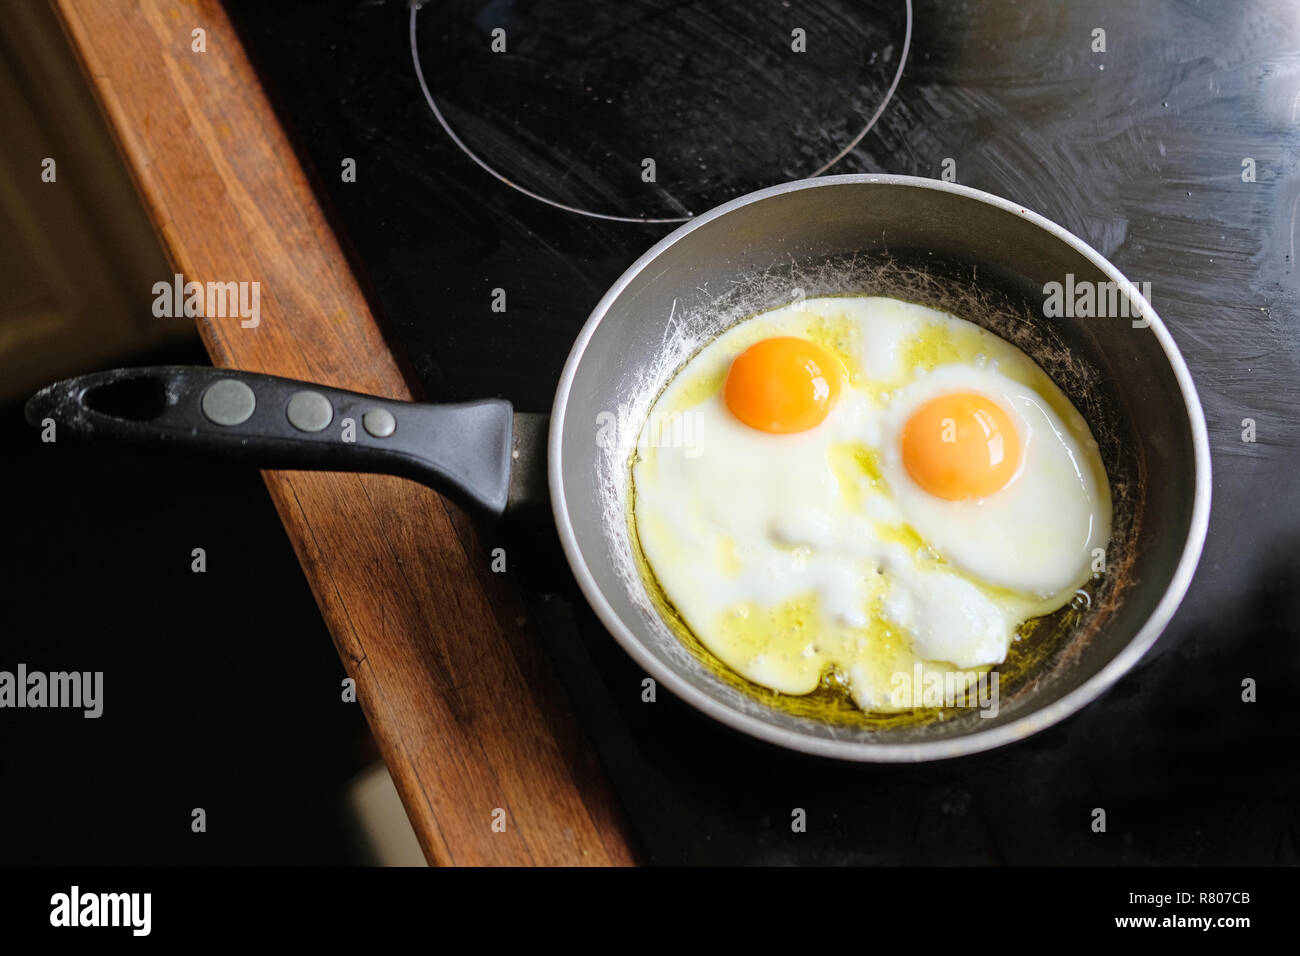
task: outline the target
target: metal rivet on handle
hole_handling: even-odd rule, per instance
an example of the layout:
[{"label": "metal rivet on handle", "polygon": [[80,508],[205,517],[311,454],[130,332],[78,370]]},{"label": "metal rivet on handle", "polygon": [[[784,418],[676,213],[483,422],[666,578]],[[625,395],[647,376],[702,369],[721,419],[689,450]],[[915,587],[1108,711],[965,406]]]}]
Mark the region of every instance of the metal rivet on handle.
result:
[{"label": "metal rivet on handle", "polygon": [[319,432],[329,425],[333,416],[332,406],[325,396],[317,392],[304,390],[296,393],[291,397],[287,409],[288,420],[296,428],[305,432]]},{"label": "metal rivet on handle", "polygon": [[223,379],[212,384],[203,393],[201,399],[201,408],[205,416],[216,425],[233,426],[241,424],[251,417],[256,405],[255,394],[247,384],[233,379]]},{"label": "metal rivet on handle", "polygon": [[363,426],[370,435],[377,438],[385,438],[390,436],[395,432],[396,422],[394,416],[388,410],[381,408],[375,408],[365,413],[363,417]]}]

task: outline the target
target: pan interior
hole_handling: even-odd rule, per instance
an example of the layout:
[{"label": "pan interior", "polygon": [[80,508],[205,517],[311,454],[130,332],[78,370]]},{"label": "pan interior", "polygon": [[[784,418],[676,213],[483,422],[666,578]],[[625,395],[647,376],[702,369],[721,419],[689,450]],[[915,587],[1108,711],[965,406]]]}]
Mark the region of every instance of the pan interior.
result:
[{"label": "pan interior", "polygon": [[[1176,379],[1151,329],[1134,328],[1128,318],[1044,318],[1044,286],[1050,282],[1107,282],[1111,278],[1079,249],[1015,214],[961,194],[894,184],[831,183],[773,194],[688,229],[633,271],[625,285],[607,301],[574,369],[562,437],[562,475],[570,521],[587,570],[620,625],[614,633],[643,663],[728,709],[742,724],[755,721],[794,735],[824,740],[899,745],[968,735],[1000,725],[1048,705],[1088,679],[1134,638],[1172,577],[1191,521],[1191,481],[1149,496],[1150,475],[1192,474],[1193,440]],[[1109,477],[1114,510],[1106,573],[1086,600],[1038,621],[1001,668],[1000,711],[991,719],[970,708],[879,717],[817,699],[785,697],[755,686],[719,664],[688,635],[642,573],[628,515],[630,456],[642,423],[660,390],[695,352],[735,323],[801,296],[885,295],[929,306],[982,325],[1025,351],[1049,374],[1090,424]],[[593,500],[595,509],[572,505]]]}]

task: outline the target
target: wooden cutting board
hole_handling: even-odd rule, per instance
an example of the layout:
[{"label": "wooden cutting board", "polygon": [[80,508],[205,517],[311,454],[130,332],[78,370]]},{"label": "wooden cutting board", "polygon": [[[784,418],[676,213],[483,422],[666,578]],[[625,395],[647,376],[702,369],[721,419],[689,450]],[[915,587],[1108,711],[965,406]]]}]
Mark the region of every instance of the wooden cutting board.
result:
[{"label": "wooden cutting board", "polygon": [[[489,559],[465,517],[430,489],[387,476],[265,471],[267,485],[430,864],[628,864],[634,861],[632,840],[610,786],[514,591],[489,569]],[[97,0],[93,3],[53,0],[175,270],[191,281],[260,282],[260,323],[245,329],[238,318],[199,318],[198,327],[215,365],[306,379],[398,399],[412,396],[225,13],[215,0]],[[256,667],[257,648],[240,646],[236,635],[230,647],[213,651],[240,654]]]}]

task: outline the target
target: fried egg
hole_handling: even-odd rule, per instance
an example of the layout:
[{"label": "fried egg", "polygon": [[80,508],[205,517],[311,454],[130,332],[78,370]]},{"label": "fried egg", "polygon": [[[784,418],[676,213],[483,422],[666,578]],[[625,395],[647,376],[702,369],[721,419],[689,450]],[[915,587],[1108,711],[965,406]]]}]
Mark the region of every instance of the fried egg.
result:
[{"label": "fried egg", "polygon": [[1106,474],[1087,424],[1049,377],[1019,349],[973,323],[922,306],[880,297],[829,297],[794,304],[744,320],[693,355],[657,398],[640,433],[631,468],[631,524],[649,586],[658,589],[696,639],[722,663],[750,681],[784,694],[807,695],[827,682],[841,688],[865,711],[890,712],[913,707],[897,676],[987,669],[1003,662],[1024,621],[1060,609],[1090,577],[1110,538],[1110,498]]}]

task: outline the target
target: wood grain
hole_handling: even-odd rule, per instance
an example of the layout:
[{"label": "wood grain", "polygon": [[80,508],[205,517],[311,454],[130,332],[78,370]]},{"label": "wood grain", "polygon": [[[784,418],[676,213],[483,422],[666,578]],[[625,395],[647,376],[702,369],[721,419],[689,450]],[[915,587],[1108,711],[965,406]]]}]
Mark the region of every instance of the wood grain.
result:
[{"label": "wood grain", "polygon": [[[469,525],[458,535],[450,506],[431,490],[392,477],[265,471],[265,481],[406,807],[429,862],[437,864],[627,864],[633,862],[630,838],[615,799],[561,690],[516,603],[487,595],[479,575],[486,560]],[[237,317],[197,320],[209,353],[218,365],[307,379],[400,399],[411,395],[227,18],[218,3],[171,0],[53,0],[175,268],[191,281],[259,281],[262,319],[257,328],[243,329]],[[193,30],[205,30],[206,53],[191,50]],[[506,811],[506,831],[493,832],[493,811]],[[234,645],[221,651],[256,658],[256,649]]]}]

